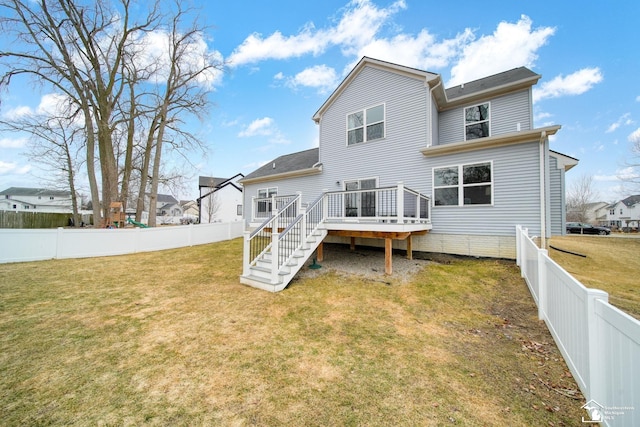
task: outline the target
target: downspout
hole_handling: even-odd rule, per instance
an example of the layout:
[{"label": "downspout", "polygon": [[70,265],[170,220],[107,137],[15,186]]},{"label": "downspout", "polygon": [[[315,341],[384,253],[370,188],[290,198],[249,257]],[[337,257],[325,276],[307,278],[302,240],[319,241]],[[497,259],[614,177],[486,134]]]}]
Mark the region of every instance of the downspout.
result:
[{"label": "downspout", "polygon": [[540,236],[540,241],[541,249],[546,249],[546,193],[545,176],[546,172],[545,167],[545,155],[546,151],[545,148],[547,136],[546,131],[542,131],[539,142],[540,170],[539,182],[540,188],[540,225],[541,229]]},{"label": "downspout", "polygon": [[433,92],[437,87],[441,85],[442,81],[440,79],[437,84],[430,89],[429,94],[430,96],[428,101],[429,103],[429,125],[428,134],[429,138],[428,140],[427,147],[429,147],[433,146],[433,110],[432,112],[434,102],[433,101]]}]

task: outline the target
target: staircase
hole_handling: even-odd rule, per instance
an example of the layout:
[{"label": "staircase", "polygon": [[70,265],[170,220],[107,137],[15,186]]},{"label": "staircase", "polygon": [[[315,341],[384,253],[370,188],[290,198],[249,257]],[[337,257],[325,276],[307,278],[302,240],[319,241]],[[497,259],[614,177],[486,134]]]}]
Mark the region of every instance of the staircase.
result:
[{"label": "staircase", "polygon": [[305,208],[300,206],[300,194],[278,210],[274,210],[273,215],[254,231],[245,233],[243,268],[243,273],[240,279],[241,283],[272,292],[283,291],[328,234],[324,226],[323,205],[323,200],[322,196]]}]

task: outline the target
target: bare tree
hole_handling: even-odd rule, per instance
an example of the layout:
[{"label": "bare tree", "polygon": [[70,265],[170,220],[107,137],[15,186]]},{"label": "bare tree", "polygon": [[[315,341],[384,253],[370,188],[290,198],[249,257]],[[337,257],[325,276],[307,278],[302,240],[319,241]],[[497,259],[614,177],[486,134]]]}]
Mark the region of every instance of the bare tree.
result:
[{"label": "bare tree", "polygon": [[94,210],[94,218],[100,218],[97,174],[94,168],[95,154],[97,149],[102,185],[102,198],[105,217],[111,201],[118,199],[118,173],[112,137],[114,108],[123,90],[121,68],[125,50],[139,32],[151,29],[158,18],[157,9],[153,9],[137,24],[131,25],[130,6],[129,0],[121,0],[117,11],[110,2],[100,1],[81,4],[71,0],[30,1],[10,0],[0,2],[0,9],[4,12],[0,19],[0,27],[6,35],[13,35],[18,42],[10,45],[13,50],[0,52],[0,56],[8,69],[0,78],[0,84],[8,85],[14,76],[25,74],[32,76],[38,81],[49,85],[65,94],[83,113],[87,140],[87,169]]},{"label": "bare tree", "polygon": [[580,222],[588,222],[589,216],[589,205],[596,200],[599,196],[598,192],[594,189],[593,182],[593,176],[584,174],[574,182],[568,190],[566,197],[567,213],[567,221]]},{"label": "bare tree", "polygon": [[58,116],[65,108],[60,104],[56,113],[49,115],[45,113],[37,114],[29,114],[7,121],[0,121],[1,129],[6,131],[23,132],[30,135],[30,150],[26,155],[33,161],[39,163],[47,174],[47,180],[53,188],[61,186],[70,190],[74,225],[77,226],[81,224],[77,200],[76,181],[79,168],[84,161],[81,152],[84,148],[85,137],[83,128],[77,126],[73,116],[69,114]]},{"label": "bare tree", "polygon": [[152,122],[158,125],[151,128],[154,136],[153,162],[150,187],[149,225],[156,226],[156,208],[158,189],[162,174],[160,169],[164,143],[167,142],[175,146],[198,144],[197,139],[191,134],[181,129],[181,117],[186,114],[201,116],[204,112],[208,104],[208,95],[209,91],[203,81],[207,80],[212,72],[221,69],[221,64],[217,63],[205,52],[193,50],[193,46],[198,44],[202,36],[202,31],[195,21],[187,30],[182,28],[187,11],[182,9],[179,2],[175,2],[176,11],[167,29],[167,35],[168,51],[160,74],[165,74],[164,85],[164,91],[157,94],[157,102]]},{"label": "bare tree", "polygon": [[[203,30],[196,21],[184,29],[183,22],[192,11],[184,10],[179,0],[172,4],[162,3],[164,13],[160,13],[160,4],[157,0],[146,13],[139,13],[139,5],[127,0],[98,0],[94,2],[82,2],[75,0],[0,0],[0,27],[5,37],[14,37],[15,43],[6,44],[11,48],[0,52],[0,85],[7,86],[15,76],[24,75],[30,76],[47,88],[61,93],[69,99],[77,116],[84,119],[86,165],[95,219],[100,219],[100,199],[105,216],[112,201],[119,200],[127,203],[134,174],[139,185],[138,198],[138,213],[144,211],[144,195],[149,191],[151,198],[150,225],[155,225],[155,211],[158,187],[162,181],[163,145],[168,144],[180,152],[200,146],[197,139],[184,129],[183,114],[201,116],[208,104],[208,86],[214,73],[222,70],[222,61],[200,48],[204,43]],[[150,54],[148,33],[166,35],[166,47],[156,56]],[[98,187],[98,176],[101,180],[101,191]]]},{"label": "bare tree", "polygon": [[631,156],[625,163],[624,173],[618,178],[630,187],[628,190],[631,194],[640,192],[640,128],[639,128],[629,135],[628,139],[631,145],[630,146]]}]

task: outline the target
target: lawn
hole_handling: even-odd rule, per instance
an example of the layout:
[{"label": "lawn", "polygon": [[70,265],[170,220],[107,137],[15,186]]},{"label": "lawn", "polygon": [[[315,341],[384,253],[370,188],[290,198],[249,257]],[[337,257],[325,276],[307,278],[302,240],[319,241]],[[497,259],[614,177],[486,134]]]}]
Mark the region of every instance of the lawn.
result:
[{"label": "lawn", "polygon": [[588,288],[602,289],[610,294],[608,302],[640,320],[640,237],[590,236],[568,235],[550,239],[550,244],[556,248],[587,256],[585,257],[569,254],[549,247],[549,256]]},{"label": "lawn", "polygon": [[390,278],[379,280],[325,270],[318,275],[295,280],[284,292],[273,294],[240,285],[242,239],[176,250],[96,259],[58,260],[0,265],[0,417],[5,425],[256,425],[355,426],[430,425],[555,426],[580,424],[584,402],[546,328],[537,319],[535,306],[514,262],[441,257],[424,265],[409,281]]}]

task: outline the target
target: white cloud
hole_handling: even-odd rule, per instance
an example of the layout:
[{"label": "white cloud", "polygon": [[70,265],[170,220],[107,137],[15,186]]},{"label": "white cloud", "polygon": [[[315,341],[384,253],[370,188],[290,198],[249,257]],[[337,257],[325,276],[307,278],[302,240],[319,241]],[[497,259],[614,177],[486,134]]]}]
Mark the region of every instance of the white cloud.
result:
[{"label": "white cloud", "polygon": [[14,162],[5,162],[0,159],[0,174],[10,174],[8,173],[22,175],[28,173],[31,169],[31,165],[27,165],[20,167]]},{"label": "white cloud", "polygon": [[266,117],[254,120],[243,130],[239,132],[238,137],[253,137],[257,136],[264,137],[268,137],[268,142],[275,144],[288,144],[289,142],[276,125],[273,119],[269,117]]},{"label": "white cloud", "polygon": [[602,182],[628,181],[640,178],[637,170],[633,167],[627,167],[616,170],[614,174],[608,175],[601,174],[597,174],[593,176],[594,180]]},{"label": "white cloud", "polygon": [[243,130],[238,134],[238,137],[267,136],[273,134],[274,130],[274,122],[272,118],[268,117],[263,118],[255,120],[251,123]]},{"label": "white cloud", "polygon": [[633,120],[631,120],[631,114],[629,113],[625,113],[625,114],[621,116],[618,120],[610,125],[606,131],[606,133],[610,133],[614,131],[624,124],[625,125],[629,125],[633,124]]},{"label": "white cloud", "polygon": [[537,122],[544,119],[552,117],[552,114],[547,112],[539,112],[534,115],[534,121]]},{"label": "white cloud", "polygon": [[335,87],[338,83],[338,79],[336,71],[332,68],[325,65],[317,65],[306,69],[292,77],[287,79],[286,84],[290,87],[295,88],[300,86],[317,88],[322,93],[329,91]]},{"label": "white cloud", "polygon": [[638,96],[637,96],[635,100],[637,101],[635,102],[640,102],[640,95]]},{"label": "white cloud", "polygon": [[317,29],[313,23],[308,23],[296,34],[287,36],[278,30],[266,37],[258,33],[250,34],[232,53],[228,59],[231,66],[238,66],[270,59],[284,59],[298,57],[309,54],[318,55],[322,53],[332,46],[340,46],[345,55],[354,55],[358,53],[361,47],[370,42],[390,17],[399,11],[406,8],[405,0],[398,0],[387,8],[379,8],[369,0],[352,0],[344,9],[342,16],[335,26],[324,29]]},{"label": "white cloud", "polygon": [[27,138],[1,138],[0,141],[0,148],[21,148],[25,146],[27,142]]},{"label": "white cloud", "polygon": [[555,28],[549,27],[543,27],[536,29],[532,29],[532,20],[523,14],[517,23],[500,22],[493,34],[484,36],[465,45],[463,49],[461,58],[451,71],[451,79],[448,83],[449,86],[471,81],[486,76],[521,66],[532,67],[538,57],[536,51],[546,44],[548,40],[555,32]]},{"label": "white cloud", "polygon": [[640,128],[639,128],[634,131],[628,136],[628,140],[634,144],[640,144]]},{"label": "white cloud", "polygon": [[599,83],[603,80],[603,76],[599,68],[584,68],[564,77],[560,75],[549,81],[542,84],[539,89],[533,89],[533,98],[535,102],[548,98],[555,98],[564,96],[579,95],[591,89],[595,84]]},{"label": "white cloud", "polygon": [[[437,41],[435,37],[427,31],[423,29],[416,37],[406,34],[400,34],[390,38],[373,39],[357,51],[357,61],[363,56],[367,56],[424,70],[443,68],[449,65],[452,60],[459,55],[463,47],[474,38],[472,31],[468,29],[458,34],[454,38]],[[350,70],[355,65],[355,61],[346,67]]]}]

